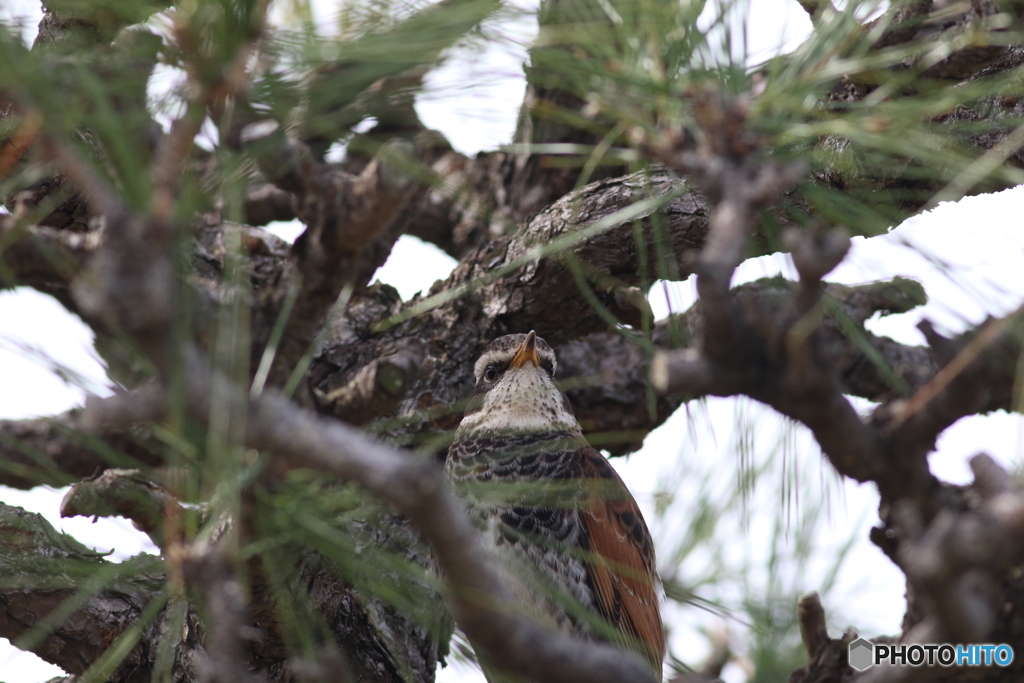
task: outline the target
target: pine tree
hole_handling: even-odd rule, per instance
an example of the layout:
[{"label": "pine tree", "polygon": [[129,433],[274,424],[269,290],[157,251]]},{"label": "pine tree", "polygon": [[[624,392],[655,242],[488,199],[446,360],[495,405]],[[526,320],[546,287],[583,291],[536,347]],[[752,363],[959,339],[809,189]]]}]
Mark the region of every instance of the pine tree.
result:
[{"label": "pine tree", "polygon": [[[926,299],[920,284],[903,279],[844,288],[822,280],[845,258],[851,235],[873,236],[937,203],[1024,183],[1020,41],[1024,6],[1012,0],[858,2],[800,1],[815,25],[810,39],[792,53],[750,66],[742,42],[742,3],[542,0],[516,137],[508,147],[467,157],[419,120],[414,104],[449,49],[500,39],[500,20],[520,10],[493,0],[343,4],[329,32],[315,24],[311,6],[244,0],[46,2],[38,36],[29,49],[13,26],[0,30],[0,286],[48,293],[91,327],[116,391],[60,416],[0,423],[0,484],[21,488],[71,485],[62,514],[129,517],[161,550],[114,564],[20,508],[0,504],[0,634],[84,681],[431,681],[456,628],[495,665],[540,681],[648,680],[644,664],[609,647],[552,634],[500,605],[506,590],[438,466],[470,393],[472,363],[488,340],[532,328],[556,349],[565,386],[589,439],[614,457],[632,452],[680,406],[705,396],[747,396],[810,428],[825,458],[842,476],[878,487],[880,520],[871,538],[906,574],[908,590],[902,637],[909,642],[1006,642],[1024,652],[1021,491],[987,455],[973,458],[974,485],[953,487],[934,477],[926,460],[940,434],[962,416],[1021,408],[1021,310],[950,338],[926,326],[927,347],[901,345],[864,328],[872,314],[908,311]],[[789,678],[804,683],[857,679],[846,658],[853,631],[831,639],[817,596],[766,609],[765,622],[798,625],[807,659]],[[451,276],[409,302],[371,278],[402,234],[434,243],[459,262]],[[691,310],[653,321],[646,297],[654,282],[693,277],[700,298]],[[780,251],[791,254],[800,278],[729,287],[734,271],[745,259]],[[1022,663],[1006,669],[941,669],[928,680],[1019,680]],[[258,226],[295,218],[305,229],[291,246]],[[687,652],[671,652],[681,680],[699,680]],[[768,681],[790,659],[765,657],[754,677]],[[866,419],[853,410],[850,395],[879,403]],[[176,85],[162,101],[150,89],[168,76]],[[666,580],[669,600],[694,599]]]}]

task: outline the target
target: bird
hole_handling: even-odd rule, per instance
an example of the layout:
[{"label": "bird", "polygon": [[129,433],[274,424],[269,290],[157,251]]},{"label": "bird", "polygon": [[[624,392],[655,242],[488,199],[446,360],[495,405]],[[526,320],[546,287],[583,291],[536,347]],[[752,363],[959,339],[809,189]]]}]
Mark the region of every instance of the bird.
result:
[{"label": "bird", "polygon": [[445,471],[479,529],[520,610],[549,627],[582,638],[609,642],[632,650],[646,660],[660,679],[666,646],[656,589],[656,563],[652,538],[637,503],[608,461],[586,441],[566,395],[554,384],[556,357],[549,344],[533,332],[501,336],[486,346],[474,367],[475,388],[447,453]]}]

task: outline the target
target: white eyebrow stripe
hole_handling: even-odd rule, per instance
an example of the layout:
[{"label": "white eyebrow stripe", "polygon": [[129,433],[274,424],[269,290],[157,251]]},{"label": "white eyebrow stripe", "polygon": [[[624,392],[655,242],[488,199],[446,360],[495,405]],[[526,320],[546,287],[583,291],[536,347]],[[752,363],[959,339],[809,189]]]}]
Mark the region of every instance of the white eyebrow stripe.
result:
[{"label": "white eyebrow stripe", "polygon": [[[474,380],[478,383],[482,377],[487,367],[492,364],[499,363],[509,365],[513,359],[518,348],[510,349],[498,349],[484,352],[477,361],[474,367]],[[542,361],[550,361],[552,366],[552,375],[557,365],[557,360],[553,351],[547,348],[537,348]]]}]

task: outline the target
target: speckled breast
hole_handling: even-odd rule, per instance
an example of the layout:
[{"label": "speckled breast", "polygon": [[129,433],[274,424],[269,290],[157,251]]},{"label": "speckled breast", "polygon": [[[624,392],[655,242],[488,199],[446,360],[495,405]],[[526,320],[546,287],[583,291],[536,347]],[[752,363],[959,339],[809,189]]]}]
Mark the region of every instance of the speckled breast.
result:
[{"label": "speckled breast", "polygon": [[577,633],[590,632],[579,618],[582,609],[591,608],[594,602],[584,558],[588,550],[579,508],[585,491],[573,472],[579,437],[566,431],[543,434],[501,435],[473,437],[465,434],[452,444],[446,464],[447,474],[456,485],[474,522],[482,531],[518,602],[529,612],[561,629]]}]

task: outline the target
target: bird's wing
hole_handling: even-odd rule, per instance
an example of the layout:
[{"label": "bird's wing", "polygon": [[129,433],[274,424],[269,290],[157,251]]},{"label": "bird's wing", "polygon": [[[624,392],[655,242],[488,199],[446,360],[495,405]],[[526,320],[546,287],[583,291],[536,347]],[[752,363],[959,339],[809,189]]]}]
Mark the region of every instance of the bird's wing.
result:
[{"label": "bird's wing", "polygon": [[587,446],[578,451],[582,473],[590,489],[583,515],[590,549],[594,556],[588,564],[588,571],[601,614],[621,631],[641,643],[659,675],[665,651],[664,636],[655,586],[655,559],[652,539],[638,507],[622,480],[608,462],[592,447]]}]

